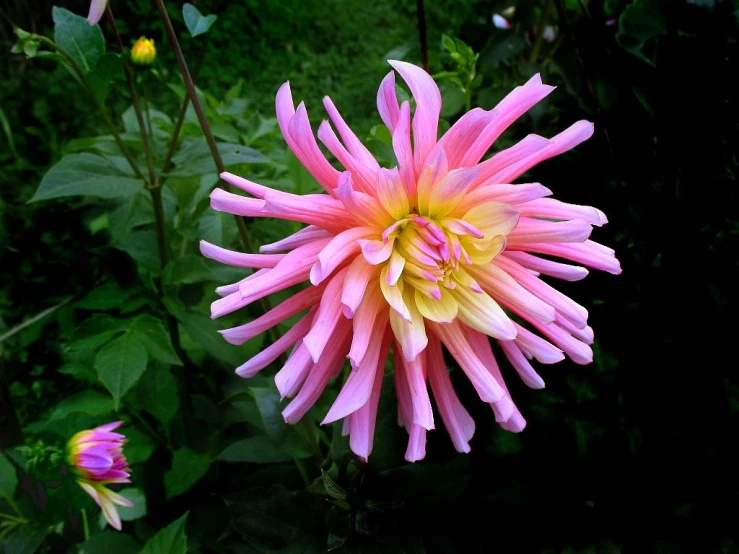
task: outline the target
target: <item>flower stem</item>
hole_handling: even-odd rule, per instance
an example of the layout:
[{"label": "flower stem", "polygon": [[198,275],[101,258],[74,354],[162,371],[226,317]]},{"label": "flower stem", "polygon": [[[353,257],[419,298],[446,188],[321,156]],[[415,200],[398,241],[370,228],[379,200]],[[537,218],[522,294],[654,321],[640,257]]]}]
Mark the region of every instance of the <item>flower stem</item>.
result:
[{"label": "flower stem", "polygon": [[[175,126],[161,170],[162,175],[162,179],[166,178],[166,174],[172,166],[172,159],[178,143],[179,138],[186,114],[188,105],[190,100],[186,93],[182,102]],[[197,77],[203,64],[205,49],[203,48],[201,52],[192,75],[194,81]]]},{"label": "flower stem", "polygon": [[101,116],[105,124],[113,136],[116,143],[137,177],[145,181],[144,176],[132,156],[123,142],[118,131],[108,115],[100,100],[96,97],[85,75],[76,63],[67,52],[50,39],[42,35],[33,34],[33,38],[48,45],[58,52],[66,61],[75,73],[89,94]]},{"label": "flower stem", "polygon": [[81,511],[83,530],[84,535],[84,539],[87,540],[90,538],[89,526],[86,511],[84,508]]},{"label": "flower stem", "polygon": [[[225,167],[213,134],[202,106],[198,97],[193,78],[188,67],[171,21],[165,6],[163,0],[155,0],[158,9],[166,29],[169,40],[176,56],[182,77],[186,87],[189,99],[192,104],[214,161],[219,175],[225,171]],[[241,241],[246,252],[250,253],[255,252],[249,239],[244,219],[239,216],[234,216]],[[265,297],[259,300],[264,313],[270,310],[269,300]],[[222,185],[227,192],[232,190],[229,183],[222,181]],[[270,338],[274,343],[274,328],[267,331]],[[279,357],[282,362],[284,354]],[[187,108],[183,105],[182,111]]]},{"label": "flower stem", "polygon": [[[124,59],[124,72],[126,76],[141,136],[142,144],[145,155],[149,177],[149,188],[156,188],[156,176],[154,170],[151,150],[142,112],[135,84],[135,80],[128,61]],[[106,8],[106,12],[109,24],[115,38],[118,49],[121,55],[125,56],[125,49],[120,35],[109,2]]]},{"label": "flower stem", "polygon": [[426,26],[425,13],[424,0],[416,0],[417,12],[417,22],[419,33],[420,48],[423,68],[427,73],[429,72],[428,49]]},{"label": "flower stem", "polygon": [[[157,6],[165,26],[170,43],[175,53],[182,76],[191,102],[196,113],[202,130],[219,174],[225,171],[225,167],[213,134],[197,94],[194,83],[172,24],[162,0],[154,0]],[[236,216],[237,228],[246,252],[253,252],[243,218]],[[224,188],[230,192],[231,188],[228,183],[224,183]]]}]

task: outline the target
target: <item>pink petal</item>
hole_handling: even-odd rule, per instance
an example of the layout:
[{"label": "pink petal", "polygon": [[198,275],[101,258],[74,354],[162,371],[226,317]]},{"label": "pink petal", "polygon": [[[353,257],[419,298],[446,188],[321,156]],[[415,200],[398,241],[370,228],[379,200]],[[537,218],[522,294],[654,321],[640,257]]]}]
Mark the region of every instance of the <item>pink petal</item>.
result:
[{"label": "pink petal", "polygon": [[355,221],[363,225],[382,229],[390,225],[395,221],[382,207],[375,198],[365,193],[354,189],[351,174],[348,172],[344,172],[341,177],[339,186],[336,190],[337,196],[343,204],[347,213],[351,215]]},{"label": "pink petal", "polygon": [[408,446],[405,455],[405,460],[412,463],[420,460],[424,458],[426,453],[425,450],[427,430],[421,426],[415,424],[411,426]]},{"label": "pink petal", "polygon": [[453,169],[460,167],[462,158],[473,146],[482,131],[495,116],[493,112],[479,108],[475,108],[464,114],[444,135],[438,142],[444,149],[449,163],[449,167]]},{"label": "pink petal", "polygon": [[297,423],[314,404],[323,392],[329,381],[344,366],[344,358],[348,350],[351,333],[351,327],[345,323],[338,326],[332,340],[332,346],[320,360],[312,366],[298,393],[282,413],[284,420],[288,423]]},{"label": "pink petal", "polygon": [[332,238],[319,254],[316,262],[310,272],[310,280],[313,285],[317,285],[330,276],[337,267],[344,263],[346,259],[360,250],[359,240],[366,239],[377,235],[377,230],[369,227],[355,227],[342,232]]},{"label": "pink petal", "polygon": [[311,267],[317,259],[319,253],[328,243],[329,239],[321,239],[296,249],[287,254],[278,264],[267,273],[254,280],[242,283],[239,290],[243,298],[251,302],[260,298],[301,282],[307,279]]},{"label": "pink petal", "polygon": [[352,174],[357,185],[358,189],[366,193],[371,193],[374,182],[375,171],[364,165],[351,154],[346,149],[341,143],[328,122],[324,121],[319,125],[318,137],[328,149],[346,169]]},{"label": "pink petal", "polygon": [[[489,202],[496,202],[514,205],[551,195],[552,191],[536,182],[531,184],[494,184],[481,186],[466,194],[456,209],[459,212],[464,213],[476,205]],[[517,205],[516,208],[520,210]]]},{"label": "pink petal", "polygon": [[499,343],[506,356],[525,384],[529,387],[535,389],[541,389],[545,387],[543,379],[539,376],[520,350],[515,341],[500,341]]},{"label": "pink petal", "polygon": [[602,226],[608,222],[607,218],[603,212],[593,207],[587,206],[582,206],[561,202],[557,200],[548,198],[542,198],[527,202],[519,207],[523,216],[548,219],[571,220],[579,219],[596,226]]},{"label": "pink petal", "polygon": [[[474,186],[483,186],[493,184],[509,183],[524,172],[515,169],[521,164],[550,145],[551,141],[535,134],[530,134],[513,146],[499,152],[480,164],[480,173],[477,181]],[[513,167],[513,171],[508,170]]]},{"label": "pink petal", "polygon": [[385,369],[385,365],[391,341],[392,334],[386,333],[379,357],[370,399],[358,410],[347,416],[344,421],[350,421],[350,448],[359,457],[366,462],[373,448],[373,442],[378,406]]},{"label": "pink petal", "polygon": [[470,267],[466,270],[482,285],[487,293],[494,299],[504,299],[507,303],[517,306],[522,313],[526,314],[527,318],[535,318],[546,324],[553,322],[555,318],[555,309],[520,285],[516,280],[503,270],[493,264],[482,267]]},{"label": "pink petal", "polygon": [[273,243],[260,246],[259,251],[262,253],[274,253],[291,250],[309,243],[317,239],[328,238],[333,236],[325,230],[312,225],[310,225],[283,239]]},{"label": "pink petal", "polygon": [[[428,341],[425,329],[424,319],[416,307],[411,296],[407,301],[404,302],[408,309],[408,319],[401,317],[395,309],[390,311],[390,323],[397,342],[401,347],[405,361],[414,361],[422,351],[426,348]],[[412,293],[409,288],[408,294]]]},{"label": "pink petal", "polygon": [[281,395],[281,399],[294,397],[298,393],[314,363],[308,350],[301,340],[295,347],[285,364],[275,376],[275,383],[277,388]]},{"label": "pink petal", "polygon": [[96,25],[100,20],[106,8],[108,0],[91,0],[90,5],[89,11],[87,19],[90,25]]},{"label": "pink petal", "polygon": [[369,282],[372,278],[377,276],[378,271],[376,267],[368,264],[363,257],[357,256],[348,267],[342,291],[341,302],[344,316],[349,319],[353,318],[358,307],[362,301]]},{"label": "pink petal", "polygon": [[313,361],[317,363],[340,321],[344,320],[341,308],[341,290],[346,272],[344,268],[332,278],[326,287],[310,330],[304,338],[303,342],[311,354]]},{"label": "pink petal", "polygon": [[280,87],[276,97],[276,110],[278,123],[286,142],[295,155],[325,190],[331,194],[338,183],[338,172],[329,163],[320,151],[313,135],[304,105],[301,103],[296,113],[288,81]]},{"label": "pink petal", "polygon": [[365,355],[368,347],[373,336],[383,331],[383,326],[387,325],[386,313],[381,317],[377,317],[383,312],[387,312],[387,306],[377,285],[371,285],[367,290],[365,297],[359,306],[352,321],[353,331],[353,336],[350,350],[348,356],[353,368],[358,367]]},{"label": "pink petal", "polygon": [[409,198],[415,198],[416,194],[416,183],[417,167],[414,160],[410,134],[410,104],[406,101],[401,105],[397,123],[392,134],[392,143],[395,154],[398,161],[398,165],[402,181],[406,189]]},{"label": "pink petal", "polygon": [[492,263],[507,273],[526,289],[573,322],[579,328],[584,328],[587,324],[588,312],[584,307],[578,304],[571,299],[533,275],[527,270],[513,261],[504,257],[500,257],[495,259]]},{"label": "pink petal", "polygon": [[594,129],[593,124],[583,120],[576,123],[561,133],[552,138],[546,146],[530,154],[521,160],[509,165],[504,169],[495,173],[487,178],[491,181],[503,183],[509,183],[527,171],[532,167],[548,159],[568,151],[592,136]]},{"label": "pink petal", "polygon": [[347,149],[356,160],[362,165],[374,171],[378,171],[380,167],[374,157],[358,138],[345,122],[329,97],[327,96],[323,98],[323,103],[328,114],[338,131]]},{"label": "pink petal", "polygon": [[506,393],[502,387],[473,351],[461,329],[460,324],[456,321],[450,324],[443,325],[429,323],[430,330],[438,337],[458,363],[467,376],[480,397],[485,402],[498,402]]},{"label": "pink petal", "polygon": [[398,102],[395,89],[395,75],[393,71],[390,71],[380,84],[377,95],[377,108],[382,120],[392,134],[393,133],[399,117],[399,111]]},{"label": "pink petal", "polygon": [[507,237],[507,245],[511,247],[524,245],[528,243],[547,242],[583,242],[588,239],[592,231],[592,226],[583,220],[577,220],[555,222],[521,217],[517,226]]},{"label": "pink petal", "polygon": [[540,258],[524,252],[516,251],[511,251],[504,252],[504,256],[516,262],[522,266],[532,271],[564,280],[569,281],[577,281],[586,277],[589,273],[587,269],[579,266],[573,266],[552,261]]},{"label": "pink petal", "polygon": [[429,346],[426,352],[428,377],[434,397],[444,424],[457,451],[466,453],[470,451],[469,443],[475,431],[475,422],[459,400],[454,390],[444,361],[440,343],[437,337],[432,334],[429,338]]},{"label": "pink petal", "polygon": [[295,343],[303,338],[309,330],[312,323],[315,309],[305,316],[272,344],[260,352],[235,370],[236,374],[243,378],[248,378],[252,377],[275,360]]},{"label": "pink petal", "polygon": [[219,331],[226,341],[232,344],[239,345],[273,327],[288,318],[318,303],[323,293],[324,286],[316,287],[311,286],[293,295],[255,320],[240,326]]},{"label": "pink petal", "polygon": [[378,372],[384,372],[384,360],[381,364],[380,355],[384,345],[389,348],[390,337],[384,331],[386,324],[385,313],[378,322],[377,328],[383,331],[373,333],[365,355],[357,368],[352,370],[347,380],[323,421],[322,424],[331,423],[356,412],[369,401]]},{"label": "pink petal", "polygon": [[413,425],[417,425],[427,430],[434,429],[433,413],[426,383],[426,357],[423,351],[412,361],[402,360],[405,367],[405,374],[410,392],[413,411],[412,419]]},{"label": "pink petal", "polygon": [[237,252],[222,248],[207,242],[208,241],[200,240],[200,252],[206,257],[227,265],[238,267],[257,268],[274,268],[285,256],[281,254],[249,254]]},{"label": "pink petal", "polygon": [[462,159],[460,165],[466,167],[477,164],[497,138],[517,119],[552,91],[554,87],[542,84],[540,75],[536,74],[525,85],[517,87],[504,98],[493,110],[495,116],[480,134],[478,138]]},{"label": "pink petal", "polygon": [[564,355],[561,350],[537,335],[515,323],[518,332],[515,341],[522,350],[543,364],[551,364],[559,362],[564,359]]},{"label": "pink petal", "polygon": [[583,243],[575,243],[559,244],[545,243],[527,244],[523,247],[518,248],[527,251],[564,258],[572,261],[617,275],[621,273],[621,267],[619,262],[613,254],[603,250],[601,245],[589,240]]},{"label": "pink petal", "polygon": [[438,121],[441,108],[441,94],[436,84],[429,74],[417,66],[401,61],[389,60],[390,65],[399,72],[409,87],[416,103],[416,108],[412,122],[415,166],[419,168],[423,166],[429,153],[436,143],[437,139]]}]

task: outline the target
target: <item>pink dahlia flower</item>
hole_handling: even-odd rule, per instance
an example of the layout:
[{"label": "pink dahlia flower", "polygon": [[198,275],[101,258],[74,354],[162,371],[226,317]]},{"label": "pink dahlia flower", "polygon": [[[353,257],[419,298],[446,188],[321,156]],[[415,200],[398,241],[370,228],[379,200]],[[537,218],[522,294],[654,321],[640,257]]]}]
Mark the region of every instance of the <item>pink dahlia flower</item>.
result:
[{"label": "pink dahlia flower", "polygon": [[123,445],[127,442],[123,434],[111,432],[123,423],[119,421],[107,424],[91,430],[82,431],[74,435],[67,444],[67,461],[76,474],[78,483],[93,499],[100,507],[106,520],[117,530],[121,530],[121,522],[116,505],[132,507],[132,503],[124,497],[109,490],[105,484],[130,483],[128,465],[122,450]]},{"label": "pink dahlia flower", "polygon": [[[274,380],[283,398],[291,399],[282,413],[287,422],[296,423],[314,404],[330,380],[340,376],[347,356],[352,369],[323,423],[341,420],[353,451],[365,460],[372,450],[376,414],[387,356],[393,350],[393,372],[399,406],[398,421],[410,434],[406,460],[413,461],[424,458],[426,432],[436,426],[428,385],[456,450],[466,453],[476,425],[455,394],[442,354],[442,346],[455,358],[483,401],[490,404],[501,427],[517,433],[526,423],[509,394],[496,358],[502,354],[530,388],[545,386],[530,360],[551,365],[566,355],[581,365],[592,361],[593,330],[587,325],[588,310],[550,286],[542,276],[576,281],[588,275],[584,265],[618,274],[621,270],[613,250],[589,240],[592,227],[607,223],[604,214],[595,208],[568,204],[549,198],[551,191],[539,183],[511,184],[534,165],[568,150],[592,136],[593,124],[582,120],[550,140],[533,134],[482,162],[483,156],[510,124],[552,91],[537,75],[510,93],[492,110],[474,109],[458,120],[440,140],[436,136],[442,97],[433,79],[420,68],[405,62],[389,61],[410,88],[417,108],[411,118],[410,102],[398,103],[393,71],[381,83],[377,97],[378,111],[391,133],[398,167],[382,168],[346,124],[328,96],[323,103],[341,139],[326,120],[321,123],[317,136],[345,169],[339,172],[324,156],[313,135],[304,104],[294,107],[288,82],[277,92],[276,109],[279,125],[289,147],[327,192],[300,196],[275,190],[225,172],[221,178],[251,195],[244,196],[217,189],[210,195],[212,208],[241,216],[281,218],[308,224],[297,233],[260,249],[261,254],[243,254],[201,242],[203,255],[233,266],[259,269],[241,281],[216,290],[223,297],[212,304],[213,318],[238,310],[267,295],[309,280],[310,285],[256,320],[221,332],[230,343],[240,344],[298,313],[308,311],[276,342],[235,370],[243,377],[251,377],[292,347],[291,355]],[[494,355],[488,336],[496,339],[501,351]],[[581,265],[566,264],[549,258],[566,259]]]}]

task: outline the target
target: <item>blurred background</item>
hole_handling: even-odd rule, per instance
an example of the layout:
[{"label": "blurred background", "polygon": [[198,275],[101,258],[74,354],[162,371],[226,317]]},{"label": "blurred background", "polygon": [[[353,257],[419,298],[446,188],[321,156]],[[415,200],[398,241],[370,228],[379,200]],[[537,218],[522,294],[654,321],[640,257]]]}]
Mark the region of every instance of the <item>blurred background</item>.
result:
[{"label": "blurred background", "polygon": [[[317,427],[336,389],[297,427],[283,426],[269,368],[249,382],[236,379],[231,370],[261,347],[254,340],[237,349],[221,341],[207,315],[215,286],[240,277],[197,259],[198,237],[236,248],[235,222],[208,212],[206,196],[216,181],[206,156],[184,150],[201,136],[191,107],[186,112],[182,144],[164,194],[172,251],[181,254],[164,272],[158,270],[150,204],[145,197],[111,198],[72,196],[29,202],[48,170],[64,157],[88,150],[106,152],[94,139],[107,132],[76,80],[54,60],[11,54],[14,26],[52,37],[52,1],[3,0],[0,15],[0,385],[0,445],[21,477],[10,493],[27,523],[4,529],[7,552],[136,552],[160,529],[187,512],[187,550],[193,552],[356,552],[737,553],[739,504],[739,363],[736,356],[739,223],[736,182],[739,141],[737,27],[739,2],[717,0],[365,1],[196,0],[199,12],[218,15],[208,33],[189,39],[180,2],[166,2],[218,139],[257,153],[234,161],[233,171],[268,184],[303,193],[314,186],[285,147],[274,120],[274,93],[288,79],[296,102],[305,100],[314,130],[325,116],[321,98],[329,94],[347,122],[382,160],[389,148],[375,105],[376,88],[389,70],[387,58],[422,64],[418,7],[423,6],[429,70],[443,90],[443,130],[471,105],[488,109],[537,72],[558,89],[518,121],[492,148],[501,150],[532,132],[550,137],[581,118],[595,122],[595,137],[570,152],[531,169],[529,182],[542,182],[560,200],[602,208],[610,222],[592,238],[616,249],[624,271],[619,277],[592,271],[586,280],[557,286],[588,309],[596,335],[594,364],[580,367],[569,361],[540,369],[548,388],[532,391],[510,377],[511,394],[529,423],[518,436],[501,430],[467,381],[452,371],[453,384],[478,425],[469,456],[456,453],[442,428],[430,433],[426,459],[413,465],[403,461],[405,433],[396,427],[393,394],[382,397],[374,451],[366,467],[356,463],[337,429]],[[126,513],[122,535],[97,527],[85,543],[70,505],[60,488],[47,487],[48,505],[32,500],[51,468],[46,452],[81,429],[119,418],[126,422],[138,512]],[[141,35],[154,39],[158,55],[151,69],[137,69],[136,78],[148,105],[157,155],[162,157],[185,95],[173,54],[153,2],[134,0],[111,2],[126,48]],[[139,380],[114,406],[96,374],[95,355],[113,338],[116,321],[141,327],[144,314],[154,318],[153,342],[172,316],[178,321],[175,355],[151,353]],[[124,78],[119,74],[105,100],[126,141],[136,131]],[[286,223],[251,223],[253,242],[269,242],[290,232]],[[89,2],[57,0],[56,4],[85,17]],[[19,550],[13,532],[34,537],[35,549]],[[154,297],[159,280],[168,293],[163,303]],[[108,27],[102,24],[109,51],[115,50]]]}]

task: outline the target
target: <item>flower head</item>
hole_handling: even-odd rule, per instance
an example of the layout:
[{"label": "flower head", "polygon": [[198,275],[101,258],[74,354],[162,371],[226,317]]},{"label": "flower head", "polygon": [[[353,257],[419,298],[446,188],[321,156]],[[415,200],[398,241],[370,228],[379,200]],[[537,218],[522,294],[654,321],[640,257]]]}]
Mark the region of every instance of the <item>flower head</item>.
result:
[{"label": "flower head", "polygon": [[299,196],[277,191],[225,172],[222,178],[252,196],[247,197],[216,189],[210,197],[213,209],[250,217],[272,217],[302,222],[308,226],[283,240],[260,247],[260,254],[243,254],[200,242],[203,255],[230,265],[259,269],[239,282],[216,289],[221,298],[212,304],[212,317],[228,314],[272,293],[309,280],[311,285],[253,321],[221,332],[227,341],[238,345],[295,314],[308,311],[284,336],[236,370],[243,377],[252,376],[292,347],[292,353],[274,380],[283,397],[292,398],[282,413],[287,422],[296,423],[316,401],[329,381],[340,375],[346,357],[353,368],[323,423],[341,420],[353,451],[365,460],[370,453],[386,358],[393,351],[393,372],[398,401],[398,422],[410,433],[406,460],[415,461],[424,457],[426,432],[436,427],[428,386],[456,449],[467,453],[475,425],[454,391],[442,353],[442,346],[452,355],[503,428],[518,433],[526,422],[510,397],[488,337],[495,338],[503,355],[527,385],[539,389],[545,384],[529,361],[551,364],[567,356],[580,365],[592,361],[593,330],[587,325],[587,310],[551,286],[543,276],[575,281],[587,276],[586,268],[549,259],[560,258],[617,274],[621,270],[612,250],[588,239],[593,226],[606,224],[605,214],[595,208],[568,204],[549,198],[551,191],[538,183],[510,184],[536,164],[570,149],[593,135],[593,124],[582,120],[550,140],[534,134],[481,162],[488,149],[512,122],[553,90],[536,75],[490,110],[474,109],[464,115],[439,140],[436,136],[442,96],[432,78],[420,68],[405,62],[389,62],[408,84],[417,106],[412,117],[409,101],[398,104],[393,71],[382,82],[377,97],[378,111],[391,133],[398,166],[383,169],[347,125],[328,96],[323,102],[340,139],[326,120],[319,126],[318,137],[346,170],[335,170],[317,146],[303,102],[295,109],[288,82],[279,89],[276,101],[277,121],[290,148],[327,192]]},{"label": "flower head", "polygon": [[116,529],[121,530],[121,520],[115,505],[132,507],[132,503],[124,497],[109,490],[105,484],[130,483],[128,465],[122,450],[126,440],[123,434],[111,432],[123,423],[119,421],[77,433],[67,442],[67,461],[76,474],[78,483],[94,500],[100,507],[107,521]]},{"label": "flower head", "polygon": [[156,57],[156,49],[153,40],[142,37],[141,36],[134,44],[131,49],[131,59],[133,63],[140,65],[149,65],[153,63]]}]

